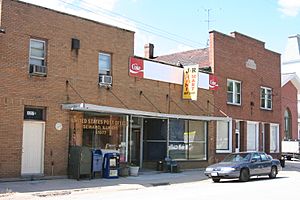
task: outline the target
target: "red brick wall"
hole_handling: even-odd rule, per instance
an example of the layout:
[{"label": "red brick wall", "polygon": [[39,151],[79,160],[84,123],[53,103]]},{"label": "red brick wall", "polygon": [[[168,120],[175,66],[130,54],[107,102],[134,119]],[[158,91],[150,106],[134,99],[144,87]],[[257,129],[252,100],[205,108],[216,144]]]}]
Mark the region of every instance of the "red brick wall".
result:
[{"label": "red brick wall", "polygon": [[[215,110],[214,115],[219,116],[223,116],[219,111],[219,109],[226,113],[231,118],[244,121],[252,121],[268,123],[277,123],[281,125],[281,89],[280,54],[265,49],[263,42],[235,32],[230,36],[214,31],[210,32],[210,62],[214,72],[218,80],[219,88],[214,93]],[[241,105],[239,106],[227,104],[227,79],[241,81]],[[262,86],[272,88],[273,93],[272,102],[273,106],[271,111],[260,109],[260,87]],[[241,150],[245,150],[247,134],[246,125],[242,123],[240,139],[241,145]],[[256,69],[251,69],[246,67],[246,61],[249,59],[253,59],[256,65]],[[259,135],[260,140],[259,149],[262,149],[262,143],[261,130],[260,128]],[[234,148],[235,140],[234,135],[235,131],[233,128],[233,150]],[[270,134],[266,131],[266,135]]]},{"label": "red brick wall", "polygon": [[[22,150],[23,118],[24,106],[39,106],[47,108],[45,139],[45,154],[44,169],[45,175],[51,175],[51,162],[54,162],[54,175],[66,175],[68,155],[69,117],[68,112],[61,109],[61,104],[68,102],[77,103],[83,102],[71,88],[66,86],[66,79],[88,103],[101,103],[107,105],[122,106],[106,89],[98,87],[98,51],[113,52],[113,72],[115,77],[120,79],[121,76],[127,77],[127,69],[128,57],[133,54],[133,37],[135,33],[56,12],[24,3],[7,0],[3,0],[2,7],[1,26],[6,27],[6,34],[1,35],[0,40],[0,128],[0,177],[15,177],[20,176]],[[47,43],[47,64],[48,70],[47,77],[32,77],[28,75],[29,38],[36,38],[45,39]],[[71,53],[71,41],[74,37],[80,39],[81,45],[78,56]],[[64,125],[62,131],[57,131],[54,127],[56,122],[60,122]],[[125,84],[122,89],[115,93],[119,96],[125,93]]]},{"label": "red brick wall", "polygon": [[[197,105],[181,99],[182,86],[143,79],[128,77],[128,65],[129,57],[133,55],[134,47],[134,33],[126,30],[72,16],[36,6],[12,0],[2,0],[1,25],[6,28],[6,34],[0,35],[0,149],[1,153],[0,160],[0,177],[16,177],[20,175],[22,149],[23,119],[24,106],[36,106],[47,107],[45,138],[45,154],[44,169],[45,175],[52,175],[51,162],[54,162],[54,175],[65,175],[67,171],[69,136],[69,112],[61,109],[61,103],[79,103],[84,102],[99,105],[125,108],[118,98],[130,109],[158,112],[146,99],[143,95],[140,95],[140,91],[163,113],[202,115],[209,115],[214,110],[206,101],[213,102],[212,92],[205,90],[199,90]],[[47,77],[37,77],[28,75],[29,45],[30,38],[39,38],[47,41],[47,66],[48,70]],[[112,63],[113,85],[110,90],[98,86],[98,54],[101,51],[112,53]],[[71,38],[76,38],[80,40],[80,48],[77,54],[71,51]],[[58,121],[64,125],[62,131],[57,131],[54,126]],[[75,87],[76,93],[70,86]],[[66,84],[67,79],[70,84]]]},{"label": "red brick wall", "polygon": [[[248,37],[236,33],[234,37],[226,35],[216,32],[212,32],[210,37],[214,55],[213,66],[216,75],[218,79],[219,88],[215,93],[215,104],[231,117],[238,119],[257,121],[267,121],[276,123],[280,123],[281,119],[280,115],[281,111],[280,102],[281,88],[280,84],[281,80],[280,69],[280,55],[264,48],[264,43]],[[227,103],[227,79],[231,79],[241,81],[242,89],[241,106],[229,105]],[[260,87],[263,86],[273,88],[273,107],[272,111],[267,111],[260,109]],[[254,60],[256,64],[256,70],[246,68],[245,64],[248,59]],[[221,115],[216,109],[215,115]],[[249,105],[253,102],[254,106]]]},{"label": "red brick wall", "polygon": [[2,6],[2,0],[0,0],[0,27],[1,25],[1,20]]},{"label": "red brick wall", "polygon": [[282,125],[281,129],[282,137],[283,139],[285,137],[284,132],[284,113],[287,108],[290,110],[292,123],[292,138],[290,139],[297,139],[298,137],[298,117],[297,98],[297,90],[296,88],[290,80],[289,82],[282,87],[282,107],[281,111],[282,121]]}]

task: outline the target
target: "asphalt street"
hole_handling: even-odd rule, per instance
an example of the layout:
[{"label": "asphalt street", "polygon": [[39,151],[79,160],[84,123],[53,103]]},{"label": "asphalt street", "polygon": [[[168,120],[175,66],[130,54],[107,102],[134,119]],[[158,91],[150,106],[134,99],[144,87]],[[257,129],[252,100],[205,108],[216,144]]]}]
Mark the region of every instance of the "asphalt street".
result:
[{"label": "asphalt street", "polygon": [[7,199],[11,200],[20,199],[24,200],[35,199],[41,199],[45,200],[54,199],[72,200],[81,199],[106,199],[115,200],[140,199],[146,200],[161,199],[170,199],[174,200],[179,199],[220,199],[224,200],[243,199],[248,200],[265,198],[274,200],[287,198],[292,199],[299,199],[299,195],[297,195],[298,188],[300,184],[300,162],[293,162],[287,161],[284,170],[279,173],[277,179],[270,179],[267,177],[252,178],[249,182],[243,183],[233,180],[225,180],[218,183],[214,183],[209,179],[205,178],[202,170],[186,171],[178,174],[162,173],[146,173],[136,177],[130,177],[115,179],[105,179],[76,181],[68,179],[14,182],[0,182],[0,189],[1,192],[0,199]]}]

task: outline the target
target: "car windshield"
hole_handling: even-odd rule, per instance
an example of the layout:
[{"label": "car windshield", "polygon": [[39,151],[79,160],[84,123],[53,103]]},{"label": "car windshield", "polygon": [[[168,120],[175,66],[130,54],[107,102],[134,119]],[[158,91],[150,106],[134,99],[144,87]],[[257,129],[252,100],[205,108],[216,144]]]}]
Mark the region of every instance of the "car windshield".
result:
[{"label": "car windshield", "polygon": [[222,161],[225,162],[237,162],[246,161],[250,161],[251,154],[249,153],[241,153],[239,154],[231,154],[225,157],[226,158]]}]

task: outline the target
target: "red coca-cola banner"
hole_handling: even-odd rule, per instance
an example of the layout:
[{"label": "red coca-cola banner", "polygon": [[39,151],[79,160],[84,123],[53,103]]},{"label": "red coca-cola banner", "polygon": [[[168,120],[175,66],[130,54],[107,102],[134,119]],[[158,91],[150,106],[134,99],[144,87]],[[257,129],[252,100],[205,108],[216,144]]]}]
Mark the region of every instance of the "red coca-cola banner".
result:
[{"label": "red coca-cola banner", "polygon": [[133,77],[143,78],[144,76],[144,61],[141,59],[133,57],[130,57],[129,68],[129,75]]},{"label": "red coca-cola banner", "polygon": [[217,78],[216,76],[210,74],[209,77],[209,89],[212,90],[217,90],[218,89],[218,85]]}]

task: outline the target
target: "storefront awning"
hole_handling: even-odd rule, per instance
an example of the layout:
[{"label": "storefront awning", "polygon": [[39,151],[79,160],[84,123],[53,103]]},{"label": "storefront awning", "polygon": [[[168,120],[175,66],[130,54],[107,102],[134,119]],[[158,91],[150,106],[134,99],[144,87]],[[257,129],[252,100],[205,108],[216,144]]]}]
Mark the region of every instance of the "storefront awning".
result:
[{"label": "storefront awning", "polygon": [[185,119],[192,120],[198,120],[213,121],[211,120],[217,121],[215,120],[222,121],[230,121],[233,119],[229,117],[224,117],[204,116],[185,115],[173,114],[159,113],[155,112],[151,112],[136,110],[127,109],[112,107],[106,106],[102,106],[90,104],[81,103],[77,103],[75,104],[62,104],[62,108],[66,110],[76,111],[85,112],[110,113],[108,114],[122,114],[140,116],[148,117],[165,118]]}]

